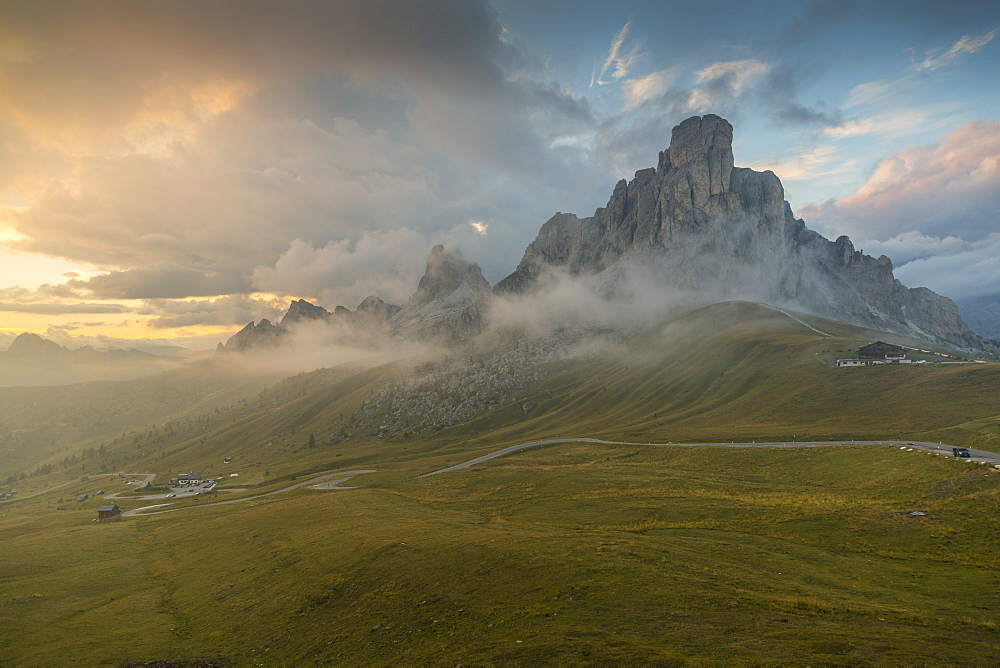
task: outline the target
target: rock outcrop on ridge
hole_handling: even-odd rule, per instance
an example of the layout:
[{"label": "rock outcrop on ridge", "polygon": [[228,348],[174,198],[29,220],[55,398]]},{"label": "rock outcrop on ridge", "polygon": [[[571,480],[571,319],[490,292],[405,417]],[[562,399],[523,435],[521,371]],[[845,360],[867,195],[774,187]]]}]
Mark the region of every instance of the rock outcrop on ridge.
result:
[{"label": "rock outcrop on ridge", "polygon": [[241,352],[269,348],[283,344],[293,329],[301,324],[318,323],[359,325],[367,328],[384,329],[391,317],[400,310],[399,306],[388,304],[376,297],[368,296],[354,311],[339,305],[331,312],[322,307],[302,299],[292,301],[279,323],[272,323],[266,318],[257,323],[251,322],[235,334],[224,344],[218,344],[217,352]]},{"label": "rock outcrop on ridge", "polygon": [[416,291],[401,310],[388,322],[394,335],[415,340],[432,340],[440,342],[453,342],[467,339],[480,331],[482,302],[491,294],[491,287],[477,264],[464,261],[456,251],[438,245],[433,247],[428,257],[425,273],[420,280]]},{"label": "rock outcrop on ridge", "polygon": [[480,331],[482,300],[492,295],[490,283],[484,278],[478,265],[464,261],[456,251],[439,245],[430,250],[425,271],[414,293],[403,307],[389,304],[374,296],[369,296],[353,311],[342,306],[336,306],[333,312],[302,299],[292,301],[282,319],[276,325],[265,319],[256,324],[251,322],[218,347],[219,351],[244,351],[269,348],[284,343],[293,329],[301,324],[319,322],[354,326],[356,337],[364,334],[392,336],[410,340],[449,343],[467,339]]},{"label": "rock outcrop on ridge", "polygon": [[884,256],[876,259],[857,250],[845,235],[831,242],[795,218],[776,174],[735,167],[732,150],[733,128],[726,120],[714,115],[688,118],[673,129],[670,147],[660,153],[657,167],[639,170],[631,182],[620,180],[606,206],[587,219],[559,212],[544,224],[514,272],[497,284],[496,292],[524,292],[534,289],[543,273],[557,267],[578,275],[605,275],[611,283],[633,265],[650,269],[665,290],[686,291],[704,301],[747,299],[787,306],[849,323],[920,337],[973,353],[999,354],[1000,344],[973,333],[961,319],[954,302],[925,288],[907,288],[894,278],[891,260]]}]

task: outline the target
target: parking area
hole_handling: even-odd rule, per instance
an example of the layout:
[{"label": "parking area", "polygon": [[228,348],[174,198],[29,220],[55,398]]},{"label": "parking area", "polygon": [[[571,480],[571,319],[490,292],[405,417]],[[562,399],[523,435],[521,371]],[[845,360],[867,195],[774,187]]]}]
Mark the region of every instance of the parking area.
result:
[{"label": "parking area", "polygon": [[191,496],[208,492],[213,490],[218,481],[215,480],[207,480],[196,483],[185,483],[168,487],[171,490],[167,497],[168,498]]}]

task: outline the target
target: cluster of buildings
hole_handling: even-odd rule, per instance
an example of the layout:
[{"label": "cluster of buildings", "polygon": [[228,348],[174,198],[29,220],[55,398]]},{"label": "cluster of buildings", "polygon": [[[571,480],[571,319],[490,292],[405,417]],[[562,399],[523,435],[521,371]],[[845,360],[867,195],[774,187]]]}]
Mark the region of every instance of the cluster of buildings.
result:
[{"label": "cluster of buildings", "polygon": [[201,484],[204,480],[202,473],[198,472],[178,474],[176,478],[171,479],[169,482],[169,487],[176,487]]}]

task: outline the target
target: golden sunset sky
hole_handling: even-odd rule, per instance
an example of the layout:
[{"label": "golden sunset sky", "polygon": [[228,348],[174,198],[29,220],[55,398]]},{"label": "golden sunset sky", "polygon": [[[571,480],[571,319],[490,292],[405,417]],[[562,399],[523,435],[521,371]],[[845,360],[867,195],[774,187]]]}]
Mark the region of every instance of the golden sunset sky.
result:
[{"label": "golden sunset sky", "polygon": [[797,215],[828,238],[847,233],[869,254],[889,254],[906,285],[925,285],[952,298],[1000,294],[1000,47],[1000,3],[796,2],[615,3],[352,0],[329,2],[0,0],[0,350],[22,331],[33,331],[64,345],[210,349],[251,320],[279,318],[290,298],[353,308],[370,293],[399,304],[414,290],[429,248],[438,242],[457,247],[495,282],[511,271],[543,222],[557,210],[589,215],[606,201],[616,181],[654,164],[674,125],[692,114],[719,113],[736,127],[736,165],[775,170]]}]

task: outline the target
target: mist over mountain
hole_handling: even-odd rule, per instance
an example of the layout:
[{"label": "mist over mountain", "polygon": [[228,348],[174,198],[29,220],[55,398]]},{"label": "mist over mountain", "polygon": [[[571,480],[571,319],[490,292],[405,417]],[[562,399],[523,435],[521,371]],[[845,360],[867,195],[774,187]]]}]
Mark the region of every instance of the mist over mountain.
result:
[{"label": "mist over mountain", "polygon": [[180,362],[180,358],[153,354],[134,349],[125,350],[116,348],[100,350],[87,346],[76,349],[70,349],[33,333],[26,332],[18,335],[10,345],[6,352],[0,352],[0,386],[23,386],[60,385],[90,380],[121,380],[139,377],[168,369]]},{"label": "mist over mountain", "polygon": [[555,269],[581,276],[599,276],[610,289],[639,269],[655,275],[663,291],[681,293],[702,301],[751,300],[789,307],[853,324],[922,338],[973,353],[999,354],[1000,345],[973,332],[962,320],[954,302],[925,288],[908,288],[894,278],[891,260],[884,255],[876,259],[857,250],[846,235],[830,242],[793,215],[777,175],[734,166],[732,149],[733,127],[715,114],[687,119],[673,129],[670,147],[659,154],[658,166],[638,171],[631,182],[619,181],[607,205],[588,218],[559,212],[544,224],[515,271],[497,284],[497,292],[523,293],[538,289],[541,276]]},{"label": "mist over mountain", "polygon": [[286,340],[289,329],[306,322],[350,325],[357,341],[368,344],[372,332],[392,340],[452,343],[468,340],[487,329],[503,328],[512,322],[524,327],[548,320],[548,328],[621,326],[683,304],[736,300],[759,301],[878,330],[912,336],[974,354],[1000,355],[1000,344],[976,333],[964,323],[954,302],[927,289],[906,287],[894,277],[892,261],[885,255],[875,258],[856,249],[847,235],[830,242],[794,216],[777,175],[734,166],[732,127],[725,119],[712,114],[687,119],[673,129],[669,148],[660,152],[657,166],[637,171],[632,181],[619,180],[606,206],[587,219],[559,211],[544,224],[513,272],[492,288],[476,264],[464,261],[456,250],[437,245],[430,251],[425,272],[407,303],[398,307],[369,296],[354,312],[340,305],[332,312],[303,300],[293,301],[280,323],[250,323],[221,348],[228,351],[270,346]]}]

